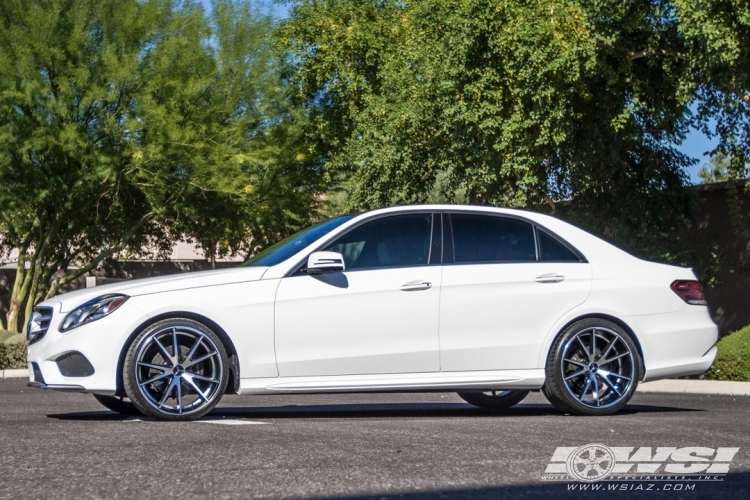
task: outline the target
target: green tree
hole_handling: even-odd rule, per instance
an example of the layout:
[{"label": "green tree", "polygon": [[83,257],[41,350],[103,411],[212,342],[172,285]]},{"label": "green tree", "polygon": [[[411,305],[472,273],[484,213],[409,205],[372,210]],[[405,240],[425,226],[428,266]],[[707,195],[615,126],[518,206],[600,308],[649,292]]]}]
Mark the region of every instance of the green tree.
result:
[{"label": "green tree", "polygon": [[685,137],[691,93],[683,82],[688,68],[673,6],[668,2],[563,1],[435,0],[395,1],[297,0],[278,37],[291,53],[300,96],[304,99],[314,121],[313,134],[335,180],[343,178],[350,210],[463,196],[471,202],[540,209],[567,216],[645,255],[659,255],[688,210],[685,169],[692,161],[670,146]]},{"label": "green tree", "polygon": [[[107,260],[149,253],[166,254],[175,238],[185,236],[197,239],[212,256],[226,239],[225,232],[248,239],[250,229],[269,230],[251,237],[253,241],[272,239],[289,230],[288,223],[306,217],[314,200],[317,168],[300,156],[299,115],[279,107],[281,84],[269,44],[257,37],[273,28],[271,21],[246,2],[215,1],[211,20],[198,3],[186,0],[10,0],[0,3],[0,240],[6,253],[18,248],[18,266],[7,319],[9,329],[20,330],[19,317],[36,303]],[[291,190],[300,195],[289,205],[289,196],[273,196]],[[277,222],[269,228],[256,221],[268,219]]]},{"label": "green tree", "polygon": [[694,95],[699,108],[694,121],[710,136],[718,136],[720,142],[714,153],[721,154],[726,162],[727,176],[737,179],[747,178],[750,161],[750,3],[742,0],[674,0],[681,38],[685,40],[684,56],[689,65],[689,78],[685,82]]},{"label": "green tree", "polygon": [[732,161],[720,152],[711,156],[709,163],[703,166],[698,173],[698,175],[704,184],[728,181],[729,177],[729,169]]}]

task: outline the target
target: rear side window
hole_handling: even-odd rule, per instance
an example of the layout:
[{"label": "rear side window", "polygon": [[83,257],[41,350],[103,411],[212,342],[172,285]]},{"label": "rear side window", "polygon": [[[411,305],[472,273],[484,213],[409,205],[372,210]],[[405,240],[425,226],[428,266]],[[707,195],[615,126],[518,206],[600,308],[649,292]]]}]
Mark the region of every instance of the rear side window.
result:
[{"label": "rear side window", "polygon": [[581,259],[572,251],[556,239],[540,229],[537,232],[540,251],[540,260],[550,262],[580,262]]},{"label": "rear side window", "polygon": [[513,218],[472,214],[451,214],[452,227],[454,244],[454,259],[456,263],[497,262],[536,262],[536,246],[534,236],[534,228],[530,223]]}]

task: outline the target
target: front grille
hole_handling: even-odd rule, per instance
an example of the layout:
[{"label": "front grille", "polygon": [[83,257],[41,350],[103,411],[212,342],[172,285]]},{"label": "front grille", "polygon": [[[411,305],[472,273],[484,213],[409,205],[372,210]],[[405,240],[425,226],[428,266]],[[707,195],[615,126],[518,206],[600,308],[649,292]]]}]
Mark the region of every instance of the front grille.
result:
[{"label": "front grille", "polygon": [[95,371],[94,368],[86,357],[78,351],[72,351],[60,355],[56,360],[60,372],[63,376],[70,377],[85,377],[93,375]]},{"label": "front grille", "polygon": [[42,339],[48,331],[53,315],[53,309],[50,307],[43,307],[37,306],[34,309],[27,325],[27,339],[30,345]]}]

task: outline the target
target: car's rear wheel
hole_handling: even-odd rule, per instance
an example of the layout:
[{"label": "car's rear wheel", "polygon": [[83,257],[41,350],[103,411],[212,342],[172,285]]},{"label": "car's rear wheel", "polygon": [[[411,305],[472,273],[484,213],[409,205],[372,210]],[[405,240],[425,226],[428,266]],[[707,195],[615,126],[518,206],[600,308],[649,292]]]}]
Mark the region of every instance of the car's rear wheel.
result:
[{"label": "car's rear wheel", "polygon": [[226,388],[228,377],[227,355],[223,344],[213,331],[196,321],[178,318],[160,321],[145,329],[132,343],[125,358],[123,373],[125,391],[137,409],[146,415],[163,420],[193,420],[205,415],[218,403]]},{"label": "car's rear wheel", "polygon": [[614,413],[624,407],[634,394],[642,372],[642,366],[637,347],[629,333],[614,323],[601,319],[587,319],[575,323],[566,329],[555,341],[550,352],[546,366],[546,380],[543,392],[553,405],[563,412],[578,415],[606,415]]},{"label": "car's rear wheel", "polygon": [[523,390],[506,390],[504,391],[496,390],[491,391],[477,392],[458,392],[459,396],[468,403],[484,409],[495,410],[499,410],[509,408],[517,404],[525,398],[529,393],[529,391]]},{"label": "car's rear wheel", "polygon": [[106,408],[114,412],[124,415],[134,416],[143,415],[135,406],[134,404],[124,397],[112,396],[107,396],[94,394],[95,399]]}]

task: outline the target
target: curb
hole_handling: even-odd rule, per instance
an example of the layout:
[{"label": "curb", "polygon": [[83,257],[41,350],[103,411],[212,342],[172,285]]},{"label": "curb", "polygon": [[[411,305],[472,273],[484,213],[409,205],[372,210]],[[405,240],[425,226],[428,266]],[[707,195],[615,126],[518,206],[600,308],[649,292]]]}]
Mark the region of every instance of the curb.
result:
[{"label": "curb", "polygon": [[28,369],[5,369],[0,371],[2,375],[0,378],[4,379],[9,378],[28,378],[29,374]]},{"label": "curb", "polygon": [[667,379],[639,384],[637,388],[637,392],[642,393],[687,393],[691,394],[740,395],[746,396],[750,395],[750,382],[699,380]]}]

